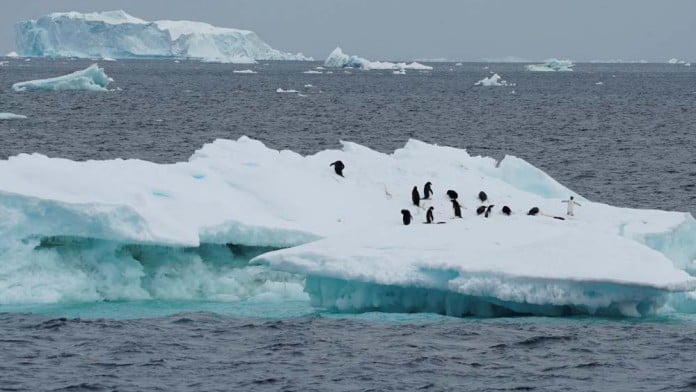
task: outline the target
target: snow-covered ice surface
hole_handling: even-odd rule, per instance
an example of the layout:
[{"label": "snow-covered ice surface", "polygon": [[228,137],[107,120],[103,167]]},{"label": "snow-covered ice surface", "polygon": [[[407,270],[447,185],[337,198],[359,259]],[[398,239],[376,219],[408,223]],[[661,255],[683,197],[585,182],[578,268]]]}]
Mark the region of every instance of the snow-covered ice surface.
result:
[{"label": "snow-covered ice surface", "polygon": [[325,61],[324,65],[328,67],[345,68],[354,68],[366,70],[403,70],[407,69],[412,70],[432,70],[433,67],[414,62],[409,63],[401,62],[397,63],[376,61],[370,61],[354,55],[351,56],[344,53],[340,47],[336,47],[330,54]]},{"label": "snow-covered ice surface", "polygon": [[107,76],[103,68],[100,68],[97,64],[93,64],[87,68],[69,74],[53,78],[27,81],[13,84],[12,89],[18,92],[35,90],[42,91],[76,90],[89,91],[108,91],[107,87],[109,83],[113,82],[113,79]]},{"label": "snow-covered ice surface", "polygon": [[[674,294],[689,304],[688,294],[670,293],[696,290],[694,256],[696,252],[696,223],[688,213],[618,208],[577,198],[576,217],[566,220],[553,219],[566,211],[561,201],[574,193],[522,159],[509,156],[498,162],[490,158],[469,156],[464,150],[411,141],[390,155],[345,141],[342,150],[327,150],[308,156],[266,148],[261,142],[244,137],[236,141],[218,140],[202,147],[186,162],[162,165],[139,160],[75,161],[25,153],[0,162],[0,252],[6,261],[1,266],[0,297],[4,303],[16,303],[163,298],[212,298],[223,301],[264,296],[302,298],[302,284],[314,305],[342,311],[357,312],[370,310],[444,313],[457,316],[516,314],[601,314],[634,316],[654,313]],[[422,206],[434,206],[437,225],[423,225],[425,212],[410,205],[411,188],[432,180],[435,195]],[[478,191],[485,190],[495,208],[490,218],[475,215]],[[444,192],[454,188],[465,208],[463,219],[452,219],[452,207]],[[410,226],[402,226],[400,209],[410,209],[416,220]],[[337,160],[345,162],[344,178],[336,175],[328,164]],[[536,205],[542,214],[530,217],[524,213]],[[498,213],[504,204],[514,211],[510,217]],[[180,264],[162,266],[162,259],[178,260]],[[154,274],[143,269],[162,267]],[[76,267],[90,262],[88,270]]]},{"label": "snow-covered ice surface", "polygon": [[493,86],[514,86],[514,83],[509,83],[496,73],[475,83],[476,86],[484,86],[488,87]]},{"label": "snow-covered ice surface", "polygon": [[573,64],[572,61],[568,60],[548,59],[544,64],[535,64],[527,65],[526,68],[529,71],[541,72],[566,71],[572,71]]},{"label": "snow-covered ice surface", "polygon": [[272,48],[252,31],[217,27],[202,22],[161,20],[153,22],[146,21],[132,16],[122,10],[93,13],[66,12],[49,14],[38,19],[19,22],[15,27],[17,50],[20,56],[39,57],[111,58],[116,59],[145,57],[150,58],[192,58],[212,62],[239,63],[252,63],[256,60],[312,60],[300,54],[285,53]]},{"label": "snow-covered ice surface", "polygon": [[28,116],[15,114],[14,113],[4,112],[0,112],[0,120],[5,120],[22,119],[26,119],[27,117]]}]

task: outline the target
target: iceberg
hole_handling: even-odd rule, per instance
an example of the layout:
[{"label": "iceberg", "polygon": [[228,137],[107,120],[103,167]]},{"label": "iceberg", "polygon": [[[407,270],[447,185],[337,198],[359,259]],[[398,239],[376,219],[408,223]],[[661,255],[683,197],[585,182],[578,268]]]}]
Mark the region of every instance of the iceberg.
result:
[{"label": "iceberg", "polygon": [[86,69],[74,72],[70,74],[53,78],[28,81],[13,84],[12,89],[15,91],[20,92],[29,90],[48,91],[77,90],[86,91],[107,91],[107,85],[114,80],[107,76],[103,69],[96,64],[93,64]]},{"label": "iceberg", "polygon": [[27,117],[28,116],[15,114],[14,113],[4,112],[0,112],[0,120],[5,120],[22,119],[26,119]]},{"label": "iceberg", "polygon": [[[587,200],[523,160],[509,155],[501,160],[469,155],[465,150],[412,141],[388,155],[354,143],[342,142],[343,148],[304,156],[288,150],[274,150],[255,140],[243,136],[237,140],[217,140],[202,147],[186,162],[159,164],[138,160],[75,161],[24,153],[0,162],[0,304],[133,299],[193,299],[237,301],[268,297],[308,301],[315,306],[342,312],[380,311],[441,313],[455,316],[544,315],[586,314],[639,317],[659,312],[678,295],[682,309],[696,309],[691,298],[696,298],[696,221],[687,213],[619,208]],[[411,205],[411,188],[431,180],[435,193],[422,207],[433,206],[438,225],[424,225],[424,210]],[[495,208],[489,219],[475,215],[478,190],[485,190]],[[465,208],[463,219],[453,219],[445,189],[456,189]],[[575,216],[559,221],[566,208],[560,201],[573,194],[580,203]],[[410,209],[415,219],[409,227],[401,224],[401,209]],[[340,160],[346,164],[343,177],[338,177],[328,163]],[[513,209],[510,217],[499,212],[503,204]],[[542,210],[536,217],[525,214],[532,206]]]},{"label": "iceberg", "polygon": [[217,27],[202,22],[162,20],[151,22],[134,17],[121,10],[90,13],[66,12],[49,14],[38,19],[19,22],[15,27],[17,50],[20,56],[31,57],[63,57],[124,59],[131,58],[190,58],[213,62],[236,63],[252,63],[258,60],[312,60],[300,54],[290,54],[273,49],[252,31]]},{"label": "iceberg", "polygon": [[572,67],[575,65],[569,60],[548,59],[544,64],[529,65],[525,66],[528,71],[541,72],[564,71],[572,71]]},{"label": "iceberg", "polygon": [[432,70],[433,67],[414,62],[408,64],[403,62],[397,63],[374,61],[370,61],[355,55],[351,56],[344,54],[341,48],[337,46],[330,54],[325,61],[324,65],[327,67],[344,68],[353,68],[367,70],[403,70],[407,69],[412,70]]},{"label": "iceberg", "polygon": [[508,82],[504,80],[496,73],[491,76],[487,78],[482,79],[475,83],[475,86],[514,86],[514,82],[513,84],[508,84]]}]

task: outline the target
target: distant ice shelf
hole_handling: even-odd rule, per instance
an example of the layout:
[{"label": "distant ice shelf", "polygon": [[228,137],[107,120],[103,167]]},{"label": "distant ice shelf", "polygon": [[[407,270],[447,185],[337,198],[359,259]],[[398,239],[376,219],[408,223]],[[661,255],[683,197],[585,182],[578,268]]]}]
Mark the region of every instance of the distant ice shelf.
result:
[{"label": "distant ice shelf", "polygon": [[132,16],[121,10],[90,13],[66,12],[53,13],[33,20],[22,21],[16,24],[15,28],[17,52],[21,57],[64,57],[121,59],[128,58],[188,58],[211,62],[236,63],[253,63],[258,60],[311,60],[300,53],[294,54],[283,52],[272,48],[252,31],[218,27],[203,22],[162,20],[150,22]]}]

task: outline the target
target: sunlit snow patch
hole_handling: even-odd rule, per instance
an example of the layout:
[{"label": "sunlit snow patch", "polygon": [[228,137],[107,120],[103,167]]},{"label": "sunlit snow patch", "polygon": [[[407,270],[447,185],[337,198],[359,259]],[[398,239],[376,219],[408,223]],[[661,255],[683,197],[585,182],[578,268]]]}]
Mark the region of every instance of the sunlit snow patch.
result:
[{"label": "sunlit snow patch", "polygon": [[114,80],[107,76],[103,69],[99,68],[97,64],[93,64],[86,69],[74,72],[70,74],[53,78],[28,81],[13,84],[12,89],[19,92],[29,90],[50,91],[71,90],[94,91],[107,91],[107,85]]}]

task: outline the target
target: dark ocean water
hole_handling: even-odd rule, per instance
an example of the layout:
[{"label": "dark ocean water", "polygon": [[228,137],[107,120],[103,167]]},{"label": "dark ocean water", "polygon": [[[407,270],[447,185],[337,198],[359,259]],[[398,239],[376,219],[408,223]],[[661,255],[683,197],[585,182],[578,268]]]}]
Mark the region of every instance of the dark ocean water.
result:
[{"label": "dark ocean water", "polygon": [[[88,66],[86,61],[11,61],[9,66],[0,66],[0,111],[28,115],[26,120],[0,121],[0,159],[28,151],[73,159],[140,158],[164,163],[185,160],[204,143],[220,138],[254,137],[274,148],[288,148],[305,154],[339,146],[339,139],[354,141],[388,153],[412,138],[469,149],[470,153],[502,158],[506,153],[522,157],[587,198],[616,205],[696,212],[696,135],[696,68],[662,64],[578,64],[574,73],[531,73],[520,64],[436,64],[433,72],[408,71],[405,76],[379,71],[311,75],[302,73],[320,63],[273,63],[248,66],[162,61],[120,61],[101,64],[115,81],[109,93],[14,93],[11,83],[64,74]],[[0,307],[0,355],[0,390],[387,390],[679,391],[696,390],[696,319],[691,315],[675,314],[654,319],[538,318],[455,319],[433,315],[335,315],[300,304],[247,305],[191,302],[183,303],[117,303]],[[517,86],[494,88],[472,87],[492,70]],[[232,69],[254,68],[259,74],[233,74]],[[298,90],[301,94],[277,93],[278,88]]]}]

